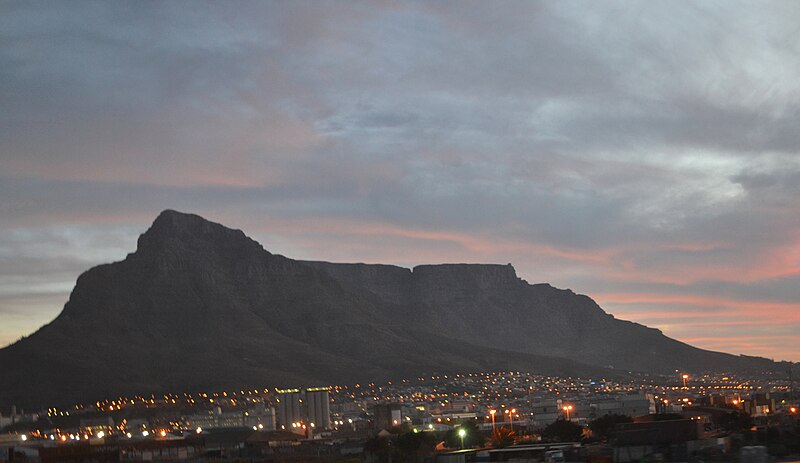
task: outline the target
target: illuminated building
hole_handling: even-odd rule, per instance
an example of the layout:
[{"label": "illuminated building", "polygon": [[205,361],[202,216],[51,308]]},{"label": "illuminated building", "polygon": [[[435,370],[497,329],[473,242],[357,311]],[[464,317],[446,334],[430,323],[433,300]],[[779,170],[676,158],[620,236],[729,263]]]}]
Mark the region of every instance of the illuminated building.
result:
[{"label": "illuminated building", "polygon": [[318,388],[309,388],[305,390],[305,416],[309,424],[313,424],[316,429],[326,429],[330,427],[330,408],[329,391],[327,387],[320,387]]},{"label": "illuminated building", "polygon": [[285,389],[283,390],[278,390],[277,418],[279,429],[282,425],[284,429],[290,429],[292,424],[303,420],[302,408],[303,402],[302,392],[298,389]]},{"label": "illuminated building", "polygon": [[374,407],[375,420],[374,425],[376,429],[390,429],[399,425],[402,424],[402,416],[400,404],[394,403],[389,403],[385,404],[376,404]]}]

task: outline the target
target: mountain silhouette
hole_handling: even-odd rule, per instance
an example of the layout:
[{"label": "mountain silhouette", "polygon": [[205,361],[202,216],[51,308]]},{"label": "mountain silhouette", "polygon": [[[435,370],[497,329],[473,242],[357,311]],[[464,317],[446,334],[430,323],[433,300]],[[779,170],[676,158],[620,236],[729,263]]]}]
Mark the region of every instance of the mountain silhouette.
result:
[{"label": "mountain silhouette", "polygon": [[518,370],[567,375],[609,376],[634,371],[661,373],[690,370],[758,371],[777,370],[780,365],[763,358],[738,356],[702,350],[664,336],[660,331],[610,316],[589,297],[543,284],[530,284],[519,278],[511,265],[456,264],[424,265],[409,269],[396,266],[297,261],[269,252],[243,233],[194,215],[169,210],[162,212],[138,241],[137,250],[119,262],[97,266],[81,274],[60,316],[31,335],[0,351],[0,407],[67,404],[129,394],[346,383],[452,372]]}]

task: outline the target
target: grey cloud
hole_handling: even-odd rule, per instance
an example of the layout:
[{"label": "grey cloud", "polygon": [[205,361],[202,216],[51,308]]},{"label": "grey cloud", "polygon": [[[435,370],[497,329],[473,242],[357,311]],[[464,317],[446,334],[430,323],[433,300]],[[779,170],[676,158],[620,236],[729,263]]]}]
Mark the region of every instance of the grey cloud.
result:
[{"label": "grey cloud", "polygon": [[[618,292],[655,291],[746,299],[754,297],[800,303],[791,279],[742,281],[730,276],[673,286],[636,280],[708,265],[715,270],[760,265],[770,256],[792,247],[800,230],[798,138],[797,25],[797,4],[625,2],[603,4],[506,2],[501,5],[481,3],[262,2],[230,4],[208,3],[5,3],[0,18],[0,229],[17,234],[0,240],[0,278],[23,295],[27,284],[19,279],[40,272],[36,285],[64,284],[82,268],[124,254],[160,209],[173,208],[196,212],[241,228],[297,257],[418,263],[416,259],[513,261],[525,274],[585,292],[613,286]],[[470,236],[481,245],[422,238],[416,235],[364,236],[359,229],[377,224],[404,230]],[[313,221],[350,224],[341,230],[279,231]],[[88,242],[53,232],[62,226],[95,237]],[[565,252],[545,255],[541,247]]]}]

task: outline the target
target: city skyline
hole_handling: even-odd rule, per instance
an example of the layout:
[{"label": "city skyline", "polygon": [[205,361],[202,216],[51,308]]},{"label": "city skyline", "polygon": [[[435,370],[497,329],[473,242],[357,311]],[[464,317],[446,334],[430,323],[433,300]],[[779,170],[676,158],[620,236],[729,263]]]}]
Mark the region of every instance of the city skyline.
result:
[{"label": "city skyline", "polygon": [[0,106],[0,347],[36,330],[59,314],[78,276],[93,265],[120,260],[136,249],[136,240],[163,208],[195,213],[244,231],[270,251],[298,259],[414,265],[445,262],[512,263],[520,277],[587,294],[613,315],[661,329],[666,335],[706,349],[800,362],[800,158],[798,154],[798,71],[796,29],[800,6],[794,3],[747,4],[585,3],[506,3],[502,9],[488,5],[328,3],[321,4],[241,3],[235,10],[219,4],[54,3],[9,3],[0,6]]}]

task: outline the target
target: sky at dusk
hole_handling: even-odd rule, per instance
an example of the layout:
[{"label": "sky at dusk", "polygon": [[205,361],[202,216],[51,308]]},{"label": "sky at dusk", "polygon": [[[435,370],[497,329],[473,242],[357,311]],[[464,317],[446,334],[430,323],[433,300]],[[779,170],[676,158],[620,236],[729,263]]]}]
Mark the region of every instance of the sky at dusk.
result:
[{"label": "sky at dusk", "polygon": [[60,313],[79,274],[96,264],[122,260],[161,210],[169,208],[198,214],[247,233],[270,250],[293,258],[404,265],[450,262],[512,263],[522,278],[588,294],[613,315],[661,329],[667,335],[704,348],[800,362],[800,2],[532,2],[19,2],[0,2],[0,347],[31,333]]}]

